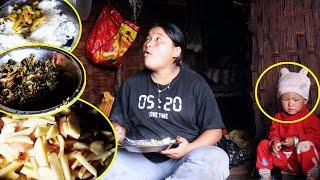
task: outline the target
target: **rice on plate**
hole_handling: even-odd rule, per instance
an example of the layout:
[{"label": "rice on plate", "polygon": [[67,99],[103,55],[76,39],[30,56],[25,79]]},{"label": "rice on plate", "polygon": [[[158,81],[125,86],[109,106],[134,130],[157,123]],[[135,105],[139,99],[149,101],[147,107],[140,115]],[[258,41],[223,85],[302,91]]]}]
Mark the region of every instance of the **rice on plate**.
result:
[{"label": "rice on plate", "polygon": [[30,6],[28,5],[22,4],[17,0],[15,1],[11,1],[9,5],[5,4],[0,10],[6,12],[2,12],[2,16],[0,19],[0,52],[7,49],[12,47],[21,45],[34,43],[41,44],[47,44],[53,46],[61,47],[67,50],[72,50],[76,45],[78,41],[80,32],[80,23],[75,12],[70,12],[72,9],[66,2],[61,0],[43,0],[36,4],[36,7],[32,6],[32,8],[35,8],[43,13],[44,20],[26,36],[21,33],[17,32],[16,27],[16,23],[7,16],[14,12],[21,6],[24,9],[22,6]]}]

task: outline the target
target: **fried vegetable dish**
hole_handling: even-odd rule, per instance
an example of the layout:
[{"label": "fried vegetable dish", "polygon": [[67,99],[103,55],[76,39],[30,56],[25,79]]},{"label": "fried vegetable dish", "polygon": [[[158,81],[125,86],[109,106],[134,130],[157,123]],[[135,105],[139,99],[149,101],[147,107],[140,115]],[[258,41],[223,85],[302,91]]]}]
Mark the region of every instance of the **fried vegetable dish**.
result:
[{"label": "fried vegetable dish", "polygon": [[37,98],[44,97],[55,89],[59,82],[58,79],[59,73],[61,74],[55,64],[54,60],[50,59],[41,61],[36,59],[35,55],[31,54],[31,55],[20,62],[15,62],[14,60],[10,60],[6,63],[0,66],[0,103],[6,106],[14,107],[19,106],[22,104],[29,104],[37,101]]}]

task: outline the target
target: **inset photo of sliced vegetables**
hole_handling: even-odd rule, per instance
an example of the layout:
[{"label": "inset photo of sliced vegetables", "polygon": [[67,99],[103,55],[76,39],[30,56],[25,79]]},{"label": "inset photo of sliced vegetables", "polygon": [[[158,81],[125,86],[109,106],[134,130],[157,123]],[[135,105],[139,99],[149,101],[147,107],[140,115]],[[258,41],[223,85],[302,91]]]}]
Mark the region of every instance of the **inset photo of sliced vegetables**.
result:
[{"label": "inset photo of sliced vegetables", "polygon": [[68,108],[58,113],[51,115],[22,118],[16,118],[3,114],[0,119],[0,179],[42,179],[46,178],[53,179],[95,179],[105,172],[114,158],[117,146],[116,147],[114,132],[110,122],[102,112],[92,105],[80,99]]}]

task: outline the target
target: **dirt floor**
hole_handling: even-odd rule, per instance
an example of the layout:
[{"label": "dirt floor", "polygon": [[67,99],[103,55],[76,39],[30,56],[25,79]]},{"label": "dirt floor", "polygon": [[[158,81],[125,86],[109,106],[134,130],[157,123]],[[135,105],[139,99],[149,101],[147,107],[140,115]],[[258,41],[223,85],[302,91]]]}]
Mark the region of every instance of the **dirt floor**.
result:
[{"label": "dirt floor", "polygon": [[[248,161],[243,164],[237,167],[235,167],[230,169],[230,175],[228,179],[229,180],[258,180],[259,178],[259,177],[255,169],[255,165],[254,162],[250,161]],[[273,175],[272,180],[304,180],[307,178],[303,176],[302,175],[297,177],[297,176],[286,175],[282,176],[280,172],[280,170],[274,170]]]},{"label": "dirt floor", "polygon": [[237,167],[231,168],[230,171],[230,175],[228,179],[229,180],[245,180],[258,179],[258,177],[254,177],[254,162],[248,161],[243,164]]}]

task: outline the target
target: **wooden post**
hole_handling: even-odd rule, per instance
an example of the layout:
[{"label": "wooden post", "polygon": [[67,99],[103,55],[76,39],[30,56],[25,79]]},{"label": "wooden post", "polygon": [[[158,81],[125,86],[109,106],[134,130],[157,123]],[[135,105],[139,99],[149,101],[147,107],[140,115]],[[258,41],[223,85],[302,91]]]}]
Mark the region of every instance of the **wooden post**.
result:
[{"label": "wooden post", "polygon": [[121,87],[122,81],[121,76],[122,78],[121,73],[122,69],[122,65],[120,65],[120,67],[116,70],[115,75],[116,81],[115,86],[115,90],[114,88],[115,92]]}]

